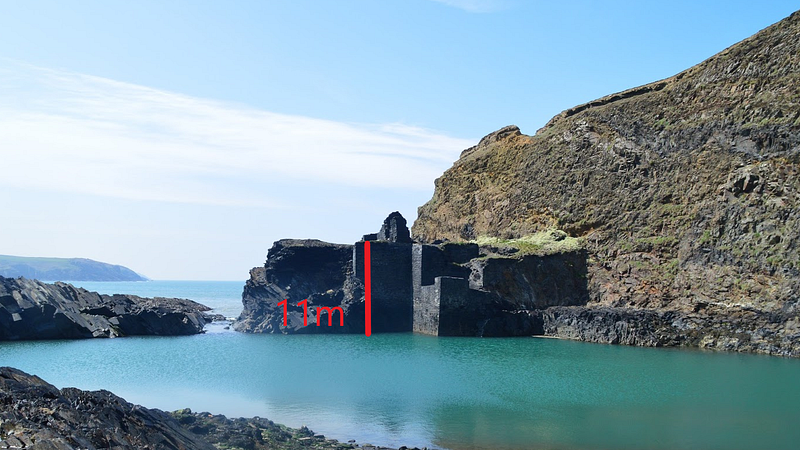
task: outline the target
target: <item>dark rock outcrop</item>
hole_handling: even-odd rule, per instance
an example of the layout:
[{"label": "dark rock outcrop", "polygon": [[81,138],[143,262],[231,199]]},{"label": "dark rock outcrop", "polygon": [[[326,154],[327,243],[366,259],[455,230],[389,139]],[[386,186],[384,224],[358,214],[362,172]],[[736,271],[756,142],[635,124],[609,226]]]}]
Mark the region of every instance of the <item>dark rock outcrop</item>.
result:
[{"label": "dark rock outcrop", "polygon": [[130,295],[102,295],[63,283],[50,284],[23,278],[12,279],[0,277],[0,340],[69,339],[139,335],[185,335],[201,333],[205,325],[212,318],[204,313],[210,309],[189,299],[146,298]]},{"label": "dark rock outcrop", "polygon": [[0,449],[13,448],[37,450],[97,450],[104,449],[127,450],[214,450],[219,448],[259,450],[275,449],[298,450],[302,449],[335,450],[366,448],[377,450],[392,450],[388,448],[341,443],[317,434],[305,427],[293,429],[262,418],[234,419],[208,413],[195,413],[187,409],[169,413],[132,404],[108,391],[85,391],[73,388],[58,389],[39,378],[9,367],[0,367]]},{"label": "dark rock outcrop", "polygon": [[1,367],[0,372],[0,448],[23,448],[57,450],[100,449],[138,450],[143,449],[162,450],[214,450],[215,447],[182,427],[174,418],[162,411],[131,404],[107,391],[88,392],[72,388],[58,389],[39,378],[9,367]]},{"label": "dark rock outcrop", "polygon": [[489,254],[474,243],[446,243],[438,245],[415,244],[413,248],[413,331],[438,336],[526,336],[542,334],[541,317],[535,314],[535,310],[552,305],[584,305],[587,301],[585,252],[577,251],[546,255],[525,254],[518,252],[513,256],[501,256]]},{"label": "dark rock outcrop", "polygon": [[[233,327],[239,331],[258,333],[279,333],[356,332],[363,331],[363,287],[354,286],[353,273],[353,245],[333,244],[311,239],[307,240],[284,239],[276,242],[269,251],[265,266],[252,269],[250,278],[246,283],[243,295],[243,311]],[[339,326],[339,312],[320,312],[320,326],[317,326],[317,309],[322,308],[342,307],[344,315],[354,319],[345,321],[345,326]],[[277,304],[286,299],[286,326],[284,326],[284,309]],[[335,314],[331,321],[335,325],[328,325],[328,314]],[[307,299],[305,307],[298,304]]]},{"label": "dark rock outcrop", "polygon": [[552,306],[585,305],[589,299],[586,281],[587,267],[585,250],[547,255],[521,255],[517,257],[500,257],[476,259],[469,261],[471,287],[494,293],[497,296],[516,305],[518,309],[542,309]]},{"label": "dark rock outcrop", "polygon": [[[270,420],[258,417],[250,418],[228,418],[223,415],[213,415],[207,412],[195,413],[188,409],[184,409],[170,413],[186,429],[198,435],[218,448],[225,449],[269,450],[277,449],[286,450],[348,450],[353,449],[376,450],[395,450],[387,447],[368,445],[360,446],[354,443],[342,443],[336,440],[327,438],[323,435],[316,434],[306,426],[296,429],[277,424]],[[416,448],[401,447],[401,450],[420,450]]]},{"label": "dark rock outcrop", "polygon": [[412,242],[406,220],[399,212],[395,211],[388,216],[383,223],[380,230],[377,235],[377,240],[399,243],[410,243]]},{"label": "dark rock outcrop", "polygon": [[674,346],[685,346],[719,350],[756,352],[781,356],[800,357],[800,322],[795,311],[787,311],[770,313],[744,308],[711,309],[697,312],[686,312],[671,310],[654,310],[634,308],[587,307],[554,307],[535,312],[541,319],[544,335],[599,343],[632,345],[653,347]]},{"label": "dark rock outcrop", "polygon": [[[710,338],[677,340],[682,345],[697,345],[712,340],[741,343],[713,347],[772,352],[773,344],[752,343],[744,336],[774,333],[795,340],[798,316],[794,309],[800,292],[800,43],[800,11],[674,77],[589,102],[559,114],[533,136],[522,135],[513,125],[491,134],[469,149],[436,181],[433,198],[421,208],[411,233],[419,242],[522,238],[555,227],[582,241],[588,253],[587,282],[590,309],[573,317],[591,329],[610,307],[616,311],[641,310],[642,317],[656,317],[661,314],[683,314],[697,318],[699,331]],[[755,328],[721,326],[727,318],[736,323],[741,312],[756,322]],[[777,354],[792,353],[793,342],[777,346]],[[593,333],[569,333],[574,338],[596,340]]]}]

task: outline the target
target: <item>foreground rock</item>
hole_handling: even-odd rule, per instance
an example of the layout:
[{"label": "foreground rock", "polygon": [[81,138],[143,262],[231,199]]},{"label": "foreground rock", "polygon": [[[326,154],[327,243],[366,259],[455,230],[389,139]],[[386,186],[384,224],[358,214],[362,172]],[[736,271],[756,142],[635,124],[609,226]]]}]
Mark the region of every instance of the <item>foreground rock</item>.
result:
[{"label": "foreground rock", "polygon": [[[263,418],[244,418],[230,419],[222,415],[213,415],[207,412],[195,413],[188,409],[176,411],[170,414],[186,429],[200,436],[217,447],[227,449],[272,450],[276,449],[287,450],[315,449],[320,450],[342,450],[353,449],[376,450],[394,450],[390,448],[375,446],[367,444],[360,446],[353,443],[342,443],[333,439],[328,439],[323,435],[316,434],[305,426],[295,429],[284,426]],[[399,450],[420,450],[402,447]]]},{"label": "foreground rock", "polygon": [[[104,449],[127,450],[212,450],[220,448],[258,450],[265,449],[348,449],[363,448],[353,444],[343,444],[315,434],[307,428],[293,429],[282,426],[265,419],[229,419],[223,416],[180,410],[171,414],[133,404],[107,391],[84,391],[73,388],[58,389],[39,378],[9,367],[0,367],[0,449],[13,448],[49,450],[87,450]],[[392,450],[380,447],[364,446],[377,450]]]},{"label": "foreground rock", "polygon": [[146,298],[130,295],[102,295],[63,283],[50,284],[23,278],[12,279],[0,277],[0,340],[69,339],[142,335],[187,335],[201,333],[205,325],[213,318],[205,313],[209,308],[190,300],[161,298]]},{"label": "foreground rock", "polygon": [[30,448],[60,450],[85,449],[115,449],[214,450],[214,446],[184,428],[174,419],[166,413],[131,404],[107,391],[88,392],[72,388],[58,389],[39,378],[11,368],[3,367],[0,372],[0,448]]}]

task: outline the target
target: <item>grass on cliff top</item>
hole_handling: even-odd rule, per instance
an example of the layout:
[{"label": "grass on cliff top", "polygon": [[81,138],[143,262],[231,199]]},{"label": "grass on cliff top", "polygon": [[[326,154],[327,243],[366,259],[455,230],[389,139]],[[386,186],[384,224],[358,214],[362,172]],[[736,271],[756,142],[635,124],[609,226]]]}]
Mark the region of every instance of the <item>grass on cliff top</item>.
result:
[{"label": "grass on cliff top", "polygon": [[564,231],[556,229],[550,229],[530,235],[514,239],[504,239],[495,237],[481,236],[472,242],[476,243],[480,246],[505,247],[509,247],[517,249],[520,256],[529,254],[542,255],[546,255],[580,250],[584,245],[582,238],[569,237]]}]

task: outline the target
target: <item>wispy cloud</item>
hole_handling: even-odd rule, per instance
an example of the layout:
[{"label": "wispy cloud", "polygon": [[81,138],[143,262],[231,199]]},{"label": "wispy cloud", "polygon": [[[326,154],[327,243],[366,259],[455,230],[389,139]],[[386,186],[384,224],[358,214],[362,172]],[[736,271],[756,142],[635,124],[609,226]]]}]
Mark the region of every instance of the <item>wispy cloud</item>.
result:
[{"label": "wispy cloud", "polygon": [[450,137],[442,133],[400,124],[368,124],[346,123],[282,114],[174,93],[97,77],[37,67],[0,59],[0,151],[3,173],[0,184],[43,190],[67,191],[139,200],[153,200],[201,204],[281,206],[281,201],[265,192],[257,196],[247,192],[267,179],[271,186],[290,186],[310,180],[319,185],[416,189],[429,189],[432,182],[473,141]]},{"label": "wispy cloud", "polygon": [[490,13],[508,9],[512,6],[510,0],[431,0],[472,13]]}]

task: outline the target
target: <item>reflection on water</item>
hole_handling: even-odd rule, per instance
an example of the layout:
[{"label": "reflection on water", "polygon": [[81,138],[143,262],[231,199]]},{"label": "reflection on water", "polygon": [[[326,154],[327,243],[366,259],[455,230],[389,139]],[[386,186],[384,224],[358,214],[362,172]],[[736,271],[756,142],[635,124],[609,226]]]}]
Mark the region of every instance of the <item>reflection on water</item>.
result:
[{"label": "reflection on water", "polygon": [[38,375],[60,387],[75,386],[85,389],[108,389],[133,402],[168,410],[186,407],[234,416],[261,416],[292,426],[306,425],[332,438],[387,445],[432,446],[456,449],[706,449],[795,448],[800,439],[800,388],[800,361],[762,356],[608,346],[534,338],[483,339],[463,338],[436,338],[409,334],[305,336],[246,335],[215,328],[213,333],[191,337],[133,338],[103,340],[0,343],[0,362]]}]

